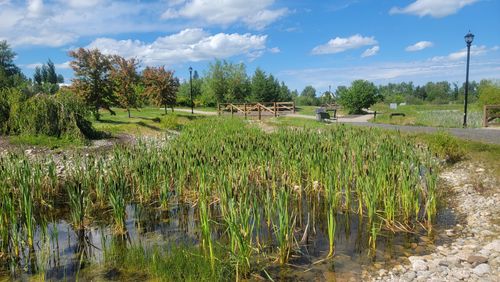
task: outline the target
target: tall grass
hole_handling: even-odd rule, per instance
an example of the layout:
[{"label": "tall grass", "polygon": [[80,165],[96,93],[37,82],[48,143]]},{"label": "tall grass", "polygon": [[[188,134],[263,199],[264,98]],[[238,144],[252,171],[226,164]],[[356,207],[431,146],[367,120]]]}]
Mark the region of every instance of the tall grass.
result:
[{"label": "tall grass", "polygon": [[[36,220],[44,210],[51,209],[62,199],[70,210],[70,221],[78,231],[92,223],[90,213],[110,209],[116,231],[120,233],[125,231],[126,206],[130,204],[148,205],[166,209],[171,201],[195,207],[199,222],[201,248],[215,274],[218,261],[230,256],[237,277],[244,278],[252,270],[253,256],[267,255],[269,250],[279,263],[286,264],[294,251],[296,232],[304,227],[301,220],[303,212],[301,204],[304,198],[312,202],[313,230],[317,215],[326,221],[329,244],[328,256],[334,255],[338,213],[356,214],[366,223],[368,243],[374,250],[380,233],[384,230],[409,231],[423,223],[430,228],[435,216],[437,203],[436,187],[437,163],[430,152],[397,133],[389,133],[376,129],[353,128],[341,125],[326,129],[281,129],[269,134],[238,119],[228,120],[215,118],[196,121],[184,127],[182,134],[167,142],[145,141],[129,146],[117,147],[107,154],[91,156],[78,155],[64,165],[72,168],[65,171],[64,176],[56,177],[54,164],[46,166],[48,160],[30,160],[22,154],[0,155],[0,243],[1,251],[19,258],[23,240],[32,245]],[[217,258],[215,237],[229,242],[226,253]],[[260,242],[261,235],[267,235],[266,245]],[[214,234],[222,225],[227,232]],[[323,203],[325,208],[317,208]]]}]

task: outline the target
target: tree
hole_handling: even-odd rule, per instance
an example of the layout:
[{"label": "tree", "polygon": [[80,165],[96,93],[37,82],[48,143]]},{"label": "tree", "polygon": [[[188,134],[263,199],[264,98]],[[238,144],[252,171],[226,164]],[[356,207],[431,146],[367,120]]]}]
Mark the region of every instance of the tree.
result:
[{"label": "tree", "polygon": [[41,86],[43,81],[42,75],[41,73],[41,69],[38,65],[37,67],[36,65],[34,73],[33,78],[34,81],[37,86]]},{"label": "tree", "polygon": [[97,121],[100,117],[99,112],[100,107],[106,109],[112,114],[116,114],[110,108],[114,101],[113,92],[113,84],[110,78],[111,68],[111,61],[109,56],[103,54],[97,49],[90,50],[79,48],[78,50],[69,52],[69,56],[73,57],[74,59],[70,64],[74,72],[73,87],[76,94],[82,98],[85,103],[90,109]]},{"label": "tree", "polygon": [[300,95],[296,100],[297,105],[319,105],[319,100],[316,96],[316,89],[312,86],[309,85],[304,88]]},{"label": "tree", "polygon": [[136,91],[136,85],[139,80],[139,76],[137,72],[137,68],[138,64],[137,60],[133,58],[127,60],[120,56],[116,55],[112,57],[111,79],[113,82],[113,90],[116,97],[119,106],[126,109],[128,113],[128,117],[131,118],[130,108],[137,108],[139,104],[139,100]]},{"label": "tree", "polygon": [[481,80],[478,87],[479,97],[479,104],[482,105],[500,105],[500,81],[482,80]]},{"label": "tree", "polygon": [[349,88],[340,92],[339,103],[348,110],[350,114],[359,114],[363,112],[363,109],[368,108],[376,102],[378,98],[378,94],[377,87],[371,82],[364,80],[354,80]]},{"label": "tree", "polygon": [[143,81],[144,87],[145,85],[144,94],[151,98],[158,106],[164,105],[165,109],[165,113],[167,113],[167,106],[171,105],[172,111],[176,101],[176,97],[179,87],[179,80],[174,77],[174,72],[165,70],[164,66],[160,67],[148,67],[144,70],[142,75]]},{"label": "tree", "polygon": [[252,78],[251,83],[251,99],[255,102],[261,102],[266,101],[267,97],[267,77],[264,71],[263,71],[259,68],[257,68]]},{"label": "tree", "polygon": [[0,41],[0,88],[6,88],[11,87],[24,82],[25,78],[18,67],[13,62],[17,54],[11,49],[6,40],[2,40],[4,41]]}]

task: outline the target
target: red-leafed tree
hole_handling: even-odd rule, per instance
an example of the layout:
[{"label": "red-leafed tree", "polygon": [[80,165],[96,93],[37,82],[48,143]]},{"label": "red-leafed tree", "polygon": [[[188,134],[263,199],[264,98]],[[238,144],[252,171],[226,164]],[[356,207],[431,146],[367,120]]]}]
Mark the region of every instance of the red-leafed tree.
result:
[{"label": "red-leafed tree", "polygon": [[93,113],[96,120],[99,120],[99,109],[102,108],[109,110],[113,115],[114,113],[110,107],[114,103],[113,88],[113,83],[110,77],[112,66],[111,57],[103,54],[97,49],[90,50],[79,48],[78,50],[69,52],[69,56],[74,58],[70,65],[74,71],[73,88],[77,95],[83,98],[84,101]]},{"label": "red-leafed tree", "polygon": [[179,80],[175,77],[173,71],[167,70],[163,67],[148,67],[143,71],[142,76],[144,87],[145,85],[144,94],[146,95],[155,103],[159,106],[163,105],[165,108],[165,113],[167,113],[167,107],[169,106],[173,109],[176,102],[176,98],[179,87]]},{"label": "red-leafed tree", "polygon": [[111,78],[113,82],[113,91],[117,101],[118,105],[123,108],[127,109],[129,119],[131,117],[130,108],[136,108],[139,106],[139,102],[138,95],[136,91],[136,86],[139,81],[139,76],[137,72],[138,61],[133,58],[127,60],[120,56],[116,55],[112,57],[112,61]]}]

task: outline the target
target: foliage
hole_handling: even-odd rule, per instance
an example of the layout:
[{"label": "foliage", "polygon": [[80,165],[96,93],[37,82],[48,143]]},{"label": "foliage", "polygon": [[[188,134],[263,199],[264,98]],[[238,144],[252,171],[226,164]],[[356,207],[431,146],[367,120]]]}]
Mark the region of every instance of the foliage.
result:
[{"label": "foliage", "polygon": [[96,120],[99,120],[99,109],[104,108],[109,110],[115,101],[113,94],[113,83],[110,77],[112,66],[110,57],[101,53],[98,49],[90,50],[79,48],[78,50],[69,52],[69,55],[74,59],[70,64],[74,72],[73,87],[76,94],[82,98],[85,103],[91,110]]},{"label": "foliage", "polygon": [[165,70],[164,66],[160,67],[146,67],[142,74],[142,78],[145,89],[144,90],[144,94],[152,100],[155,104],[159,106],[163,105],[165,108],[165,113],[167,113],[167,106],[173,107],[176,102],[176,97],[179,86],[179,80],[174,76],[174,72],[169,70]]},{"label": "foliage", "polygon": [[40,92],[48,94],[55,94],[59,89],[58,83],[62,83],[65,79],[59,73],[59,76],[56,72],[54,63],[49,59],[47,63],[42,65],[41,67],[37,66],[35,69],[33,77],[34,87],[34,92],[36,93]]},{"label": "foliage", "polygon": [[68,138],[77,140],[81,140],[86,138],[95,137],[95,132],[87,118],[87,111],[83,102],[70,92],[62,91],[55,95],[38,94],[32,97],[27,97],[22,91],[15,89],[1,91],[0,97],[1,113],[0,127],[4,134],[21,135],[42,135],[60,138]]},{"label": "foliage", "polygon": [[500,81],[481,81],[480,85],[479,86],[479,104],[482,105],[500,105]]},{"label": "foliage", "polygon": [[466,151],[464,147],[458,139],[449,133],[445,131],[440,131],[436,133],[426,136],[425,138],[432,152],[435,152],[439,157],[445,159],[448,163],[453,163],[457,162],[461,160],[465,157]]},{"label": "foliage", "polygon": [[136,91],[136,86],[139,81],[139,76],[136,69],[137,69],[138,63],[134,58],[127,60],[120,56],[116,55],[112,57],[112,65],[110,77],[113,82],[113,90],[116,97],[117,102],[119,106],[126,109],[130,119],[130,108],[138,108],[140,100]]},{"label": "foliage", "polygon": [[339,103],[348,110],[350,114],[358,114],[363,112],[363,110],[368,108],[377,102],[378,96],[378,91],[374,84],[368,81],[364,80],[356,80],[352,82],[350,87],[338,93],[339,99]]},{"label": "foliage", "polygon": [[318,106],[320,103],[319,99],[316,96],[316,89],[312,86],[309,85],[304,88],[301,93],[299,97],[296,98],[296,103],[297,105],[308,106]]}]

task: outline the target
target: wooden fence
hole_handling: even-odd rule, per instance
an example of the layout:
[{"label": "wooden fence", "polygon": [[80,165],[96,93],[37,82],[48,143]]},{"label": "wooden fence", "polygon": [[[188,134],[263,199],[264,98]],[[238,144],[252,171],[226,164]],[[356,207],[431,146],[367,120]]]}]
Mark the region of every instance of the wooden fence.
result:
[{"label": "wooden fence", "polygon": [[281,113],[286,113],[288,112],[295,113],[295,102],[263,102],[259,103],[218,103],[217,108],[219,116],[225,112],[230,112],[231,115],[238,114],[242,114],[246,117],[253,114],[257,113],[260,121],[262,115],[266,115],[272,114],[275,118]]},{"label": "wooden fence", "polygon": [[492,121],[493,121],[498,118],[500,118],[500,105],[485,105],[483,109],[483,125],[484,127],[488,127]]}]

